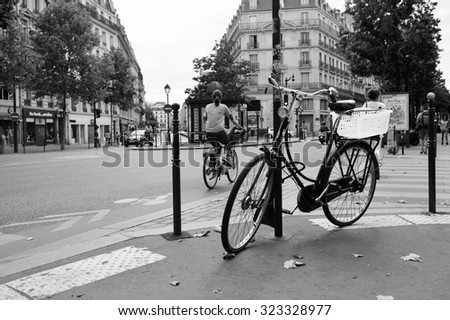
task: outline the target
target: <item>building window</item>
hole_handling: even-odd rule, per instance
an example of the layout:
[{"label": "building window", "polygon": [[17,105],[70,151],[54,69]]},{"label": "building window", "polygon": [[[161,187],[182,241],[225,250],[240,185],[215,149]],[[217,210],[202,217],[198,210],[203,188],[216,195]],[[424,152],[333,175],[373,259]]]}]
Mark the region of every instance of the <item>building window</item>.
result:
[{"label": "building window", "polygon": [[301,45],[310,45],[310,41],[309,32],[302,32],[301,35]]},{"label": "building window", "polygon": [[249,38],[248,49],[254,49],[258,48],[258,42],[257,35],[250,35]]},{"label": "building window", "polygon": [[258,54],[251,54],[249,55],[250,59],[250,65],[251,71],[259,70]]},{"label": "building window", "polygon": [[303,86],[307,86],[309,83],[309,73],[302,72],[301,75],[301,85]]},{"label": "building window", "polygon": [[257,9],[257,0],[250,0],[249,3],[249,9]]},{"label": "building window", "polygon": [[301,4],[304,5],[308,5],[309,4],[309,0],[301,0]]},{"label": "building window", "polygon": [[106,39],[106,32],[102,31],[102,42],[103,46],[107,47],[105,46],[107,46]]},{"label": "building window", "polygon": [[300,18],[301,25],[304,25],[309,23],[309,13],[307,12],[302,12]]}]

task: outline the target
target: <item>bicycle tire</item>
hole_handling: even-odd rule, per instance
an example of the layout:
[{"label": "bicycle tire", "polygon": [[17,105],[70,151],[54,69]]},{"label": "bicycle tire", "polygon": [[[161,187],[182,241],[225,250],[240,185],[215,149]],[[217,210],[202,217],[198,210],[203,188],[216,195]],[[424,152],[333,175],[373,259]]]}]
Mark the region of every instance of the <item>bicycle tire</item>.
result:
[{"label": "bicycle tire", "polygon": [[269,171],[269,163],[266,159],[264,153],[255,157],[247,163],[238,177],[230,193],[228,200],[226,204],[221,227],[221,236],[222,244],[225,250],[230,253],[237,253],[243,250],[254,237],[263,219],[267,206],[271,201],[273,176]]},{"label": "bicycle tire", "polygon": [[236,151],[234,150],[232,150],[232,160],[231,167],[228,167],[227,170],[226,174],[229,181],[231,183],[235,182],[236,179],[238,175],[239,169],[238,157]]},{"label": "bicycle tire", "polygon": [[368,208],[372,200],[376,186],[378,163],[375,155],[370,146],[364,141],[350,141],[334,151],[327,160],[327,171],[324,176],[328,189],[323,200],[325,203],[322,207],[326,217],[332,223],[338,226],[342,227],[350,225],[354,223],[362,217]]},{"label": "bicycle tire", "polygon": [[[213,189],[216,185],[219,178],[220,173],[217,165],[217,157],[214,153],[210,152],[207,152],[204,157],[203,160],[203,179],[205,184],[208,189]],[[216,160],[213,161],[211,158],[214,156]]]}]

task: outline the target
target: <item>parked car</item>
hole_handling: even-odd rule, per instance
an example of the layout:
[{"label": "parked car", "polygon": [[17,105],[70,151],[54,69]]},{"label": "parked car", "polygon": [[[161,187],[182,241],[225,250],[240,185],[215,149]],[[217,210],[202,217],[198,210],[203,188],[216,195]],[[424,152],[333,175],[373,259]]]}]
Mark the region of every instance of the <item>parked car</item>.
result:
[{"label": "parked car", "polygon": [[147,143],[150,145],[153,145],[153,139],[148,140],[145,135],[145,130],[136,130],[132,132],[124,139],[124,146],[127,147],[130,145],[138,146],[142,146]]},{"label": "parked car", "polygon": [[[269,128],[268,131],[268,135],[271,137],[275,136],[274,135],[273,128]],[[288,129],[288,137],[291,138],[294,136],[294,132],[293,131]]]}]

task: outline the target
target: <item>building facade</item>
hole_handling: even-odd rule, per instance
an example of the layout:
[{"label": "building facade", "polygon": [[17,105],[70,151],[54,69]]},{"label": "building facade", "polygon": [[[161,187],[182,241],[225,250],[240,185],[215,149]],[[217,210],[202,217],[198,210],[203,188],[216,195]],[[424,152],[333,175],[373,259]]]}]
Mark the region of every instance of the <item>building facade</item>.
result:
[{"label": "building facade", "polygon": [[[353,77],[349,70],[349,65],[345,58],[337,49],[340,28],[348,29],[352,28],[352,18],[336,9],[331,8],[325,0],[284,0],[284,5],[281,10],[281,42],[282,64],[281,85],[309,92],[313,92],[323,88],[334,87],[339,91],[341,98],[352,98],[361,104],[364,100],[366,87],[376,85],[372,79]],[[273,57],[272,30],[272,0],[242,0],[241,4],[227,29],[225,37],[235,43],[235,57],[250,61],[252,69],[252,86],[247,88],[246,95],[261,101],[261,112],[249,112],[248,118],[259,118],[261,127],[266,128],[273,128],[273,98],[271,94],[266,94],[267,80],[272,73]],[[318,97],[304,99],[301,103],[302,110],[291,124],[290,129],[298,134],[301,129],[306,130],[309,134],[318,132],[321,122],[328,118],[329,112],[326,99]]]},{"label": "building facade", "polygon": [[[145,92],[138,88],[143,88],[143,77],[138,63],[130,43],[111,0],[73,0],[88,9],[91,16],[93,25],[93,32],[100,36],[100,44],[93,50],[92,54],[100,56],[108,52],[114,47],[122,50],[131,63],[131,71],[136,79],[135,87],[136,91],[134,104],[136,107],[126,111],[120,109],[115,105],[106,105],[104,101],[99,102],[95,107],[101,110],[101,116],[96,121],[100,143],[104,142],[114,133],[124,134],[137,127],[142,118],[142,103],[145,99]],[[47,144],[54,143],[58,144],[58,129],[60,125],[62,111],[56,101],[48,97],[41,99],[34,99],[32,92],[26,88],[17,87],[16,92],[16,103],[18,111],[21,115],[18,138],[20,144],[33,144],[42,143],[42,135],[44,136]],[[67,104],[66,139],[65,144],[80,144],[93,143],[94,129],[94,106],[85,102],[68,99]],[[24,34],[28,35],[30,31],[35,29],[33,19],[34,14],[43,10],[53,3],[66,0],[19,0],[16,5],[16,10],[19,14],[24,30]],[[13,101],[12,94],[5,88],[0,88],[0,124],[4,132],[13,125],[9,115]]]}]

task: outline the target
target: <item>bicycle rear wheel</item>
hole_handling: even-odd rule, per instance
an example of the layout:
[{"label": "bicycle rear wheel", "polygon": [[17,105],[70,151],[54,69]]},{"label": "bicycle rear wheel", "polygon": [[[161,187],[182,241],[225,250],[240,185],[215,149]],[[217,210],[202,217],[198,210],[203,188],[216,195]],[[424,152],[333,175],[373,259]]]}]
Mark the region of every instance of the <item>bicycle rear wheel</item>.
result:
[{"label": "bicycle rear wheel", "polygon": [[341,227],[351,225],[362,217],[371,203],[376,187],[378,164],[377,160],[370,146],[365,141],[350,141],[334,151],[327,162],[327,171],[324,178],[327,183],[328,189],[323,199],[325,203],[322,207],[325,214],[329,221],[334,224]]},{"label": "bicycle rear wheel", "polygon": [[207,152],[204,157],[203,160],[203,179],[205,184],[208,189],[213,189],[216,185],[219,178],[220,172],[219,173],[220,164],[218,164],[217,157],[214,152]]},{"label": "bicycle rear wheel", "polygon": [[232,150],[231,161],[231,167],[228,167],[227,170],[226,174],[228,179],[230,183],[233,183],[236,179],[237,178],[239,169],[238,158],[237,154],[235,150]]},{"label": "bicycle rear wheel", "polygon": [[231,191],[225,209],[222,224],[221,238],[224,249],[228,252],[233,253],[237,253],[243,250],[253,238],[261,223],[268,204],[271,200],[273,175],[269,171],[269,165],[265,158],[264,153],[253,158],[243,169]]}]

